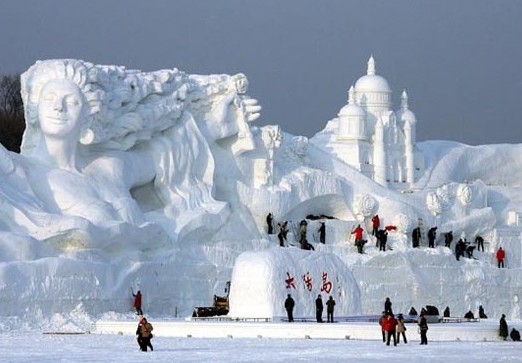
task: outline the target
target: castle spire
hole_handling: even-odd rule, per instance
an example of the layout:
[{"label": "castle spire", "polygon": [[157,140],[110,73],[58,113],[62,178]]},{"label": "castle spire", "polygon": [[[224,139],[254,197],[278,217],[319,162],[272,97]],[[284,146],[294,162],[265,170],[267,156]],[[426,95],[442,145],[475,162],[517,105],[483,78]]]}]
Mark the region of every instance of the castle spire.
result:
[{"label": "castle spire", "polygon": [[355,104],[355,90],[353,85],[352,85],[349,90],[348,95],[349,93],[348,104]]},{"label": "castle spire", "polygon": [[373,55],[371,55],[368,61],[367,75],[374,75],[376,74],[376,70],[375,61],[373,57]]},{"label": "castle spire", "polygon": [[401,95],[401,109],[407,109],[409,108],[408,103],[408,96],[405,89],[404,89]]}]

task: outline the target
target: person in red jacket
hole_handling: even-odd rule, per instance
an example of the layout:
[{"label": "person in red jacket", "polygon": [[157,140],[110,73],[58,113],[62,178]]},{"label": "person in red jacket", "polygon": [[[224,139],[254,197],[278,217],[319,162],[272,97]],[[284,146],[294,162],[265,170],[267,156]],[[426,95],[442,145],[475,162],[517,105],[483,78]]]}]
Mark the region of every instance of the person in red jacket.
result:
[{"label": "person in red jacket", "polygon": [[372,235],[375,236],[380,226],[380,219],[378,215],[376,215],[371,219],[372,223],[373,230],[372,231]]},{"label": "person in red jacket", "polygon": [[504,268],[505,251],[500,247],[496,254],[497,262],[498,260],[498,268]]},{"label": "person in red jacket", "polygon": [[386,345],[390,345],[390,342],[392,336],[393,338],[394,346],[398,345],[397,344],[396,329],[398,323],[393,314],[389,313],[386,318],[383,322],[383,328],[386,333],[387,336]]},{"label": "person in red jacket", "polygon": [[134,298],[134,303],[133,305],[136,309],[136,314],[139,315],[143,315],[142,308],[141,310],[142,301],[142,297],[141,292],[139,289],[135,295],[133,291],[132,290],[132,294]]},{"label": "person in red jacket", "polygon": [[365,242],[363,239],[363,231],[364,231],[359,224],[351,233],[351,234],[355,234],[355,245],[357,246],[358,252],[358,253],[362,254],[363,253],[363,249]]}]

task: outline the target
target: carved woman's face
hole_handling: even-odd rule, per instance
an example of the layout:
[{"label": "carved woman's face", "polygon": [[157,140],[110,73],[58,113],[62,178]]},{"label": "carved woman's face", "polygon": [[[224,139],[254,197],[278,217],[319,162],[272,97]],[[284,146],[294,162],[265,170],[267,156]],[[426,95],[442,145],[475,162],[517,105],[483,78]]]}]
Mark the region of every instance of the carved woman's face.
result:
[{"label": "carved woman's face", "polygon": [[82,110],[84,102],[83,96],[78,86],[69,80],[61,79],[52,80],[45,84],[41,91],[38,106],[38,115],[41,129],[44,135],[51,137],[58,138],[77,137],[81,126]]}]

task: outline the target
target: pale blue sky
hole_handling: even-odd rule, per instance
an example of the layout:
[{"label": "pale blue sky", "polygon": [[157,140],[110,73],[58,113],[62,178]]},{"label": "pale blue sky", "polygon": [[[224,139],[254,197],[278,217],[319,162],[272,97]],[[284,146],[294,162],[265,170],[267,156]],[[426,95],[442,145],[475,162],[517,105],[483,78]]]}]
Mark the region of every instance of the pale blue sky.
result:
[{"label": "pale blue sky", "polygon": [[393,90],[394,108],[398,108],[402,89],[406,88],[410,98],[410,106],[417,116],[417,140],[455,140],[471,144],[522,142],[522,0],[491,1],[487,0],[359,0],[266,0],[262,1],[232,0],[147,0],[88,0],[0,0],[0,74],[23,72],[38,59],[61,58],[77,58],[100,64],[115,64],[147,71],[176,67],[187,72],[202,74],[244,72],[250,80],[249,94],[259,100],[264,109],[257,125],[278,124],[292,134],[310,136],[322,129],[346,102],[348,87],[366,72],[366,61],[372,53],[377,63],[377,72],[388,80]]}]

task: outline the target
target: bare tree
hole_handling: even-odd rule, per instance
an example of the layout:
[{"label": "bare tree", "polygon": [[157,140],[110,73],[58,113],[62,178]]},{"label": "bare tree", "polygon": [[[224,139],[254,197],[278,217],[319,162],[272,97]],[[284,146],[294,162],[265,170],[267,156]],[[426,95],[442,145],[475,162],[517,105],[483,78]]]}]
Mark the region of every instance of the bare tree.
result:
[{"label": "bare tree", "polygon": [[20,90],[20,74],[15,75],[3,75],[0,79],[0,143],[2,143],[6,149],[17,152],[19,152],[23,133],[25,129],[25,123],[23,109],[23,105]]}]

